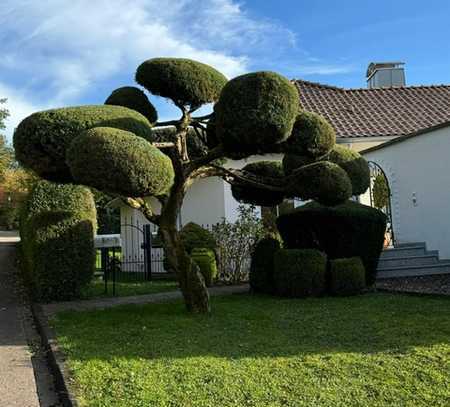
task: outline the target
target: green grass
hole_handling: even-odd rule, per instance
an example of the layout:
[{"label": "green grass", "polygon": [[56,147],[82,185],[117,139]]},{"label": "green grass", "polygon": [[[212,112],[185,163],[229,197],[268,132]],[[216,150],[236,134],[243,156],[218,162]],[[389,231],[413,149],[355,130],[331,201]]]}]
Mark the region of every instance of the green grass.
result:
[{"label": "green grass", "polygon": [[59,342],[68,356],[68,362],[75,381],[75,388],[82,406],[370,406],[450,406],[450,299],[382,294],[368,294],[360,297],[292,300],[247,295],[213,298],[213,314],[209,316],[194,316],[186,314],[181,303],[151,304],[144,306],[128,306],[99,311],[60,314],[54,322]]},{"label": "green grass", "polygon": [[[117,297],[138,295],[149,294],[178,290],[178,282],[171,280],[162,280],[144,281],[137,282],[127,281],[116,282],[116,295]],[[103,297],[113,297],[113,288],[112,281],[108,281],[108,292],[105,294],[105,289],[104,280],[96,278],[90,284],[82,293],[82,299],[89,299]]]}]

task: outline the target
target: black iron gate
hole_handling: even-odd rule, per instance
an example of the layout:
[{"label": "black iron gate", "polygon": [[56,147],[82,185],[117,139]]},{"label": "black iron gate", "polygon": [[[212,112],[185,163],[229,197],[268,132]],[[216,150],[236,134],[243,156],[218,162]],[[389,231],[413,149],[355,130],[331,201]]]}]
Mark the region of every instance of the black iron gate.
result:
[{"label": "black iron gate", "polygon": [[385,247],[394,246],[395,242],[391,200],[392,194],[388,180],[384,171],[376,162],[369,161],[370,177],[370,184],[369,188],[370,200],[370,206],[374,207],[384,212],[387,217],[387,226],[385,236]]}]

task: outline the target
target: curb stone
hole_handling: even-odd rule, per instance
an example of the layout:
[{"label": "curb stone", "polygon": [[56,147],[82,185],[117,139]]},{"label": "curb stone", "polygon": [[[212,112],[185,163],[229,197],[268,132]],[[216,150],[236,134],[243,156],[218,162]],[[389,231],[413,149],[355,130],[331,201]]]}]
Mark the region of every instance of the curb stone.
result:
[{"label": "curb stone", "polygon": [[80,407],[68,383],[70,383],[70,375],[65,363],[65,358],[63,352],[59,349],[53,329],[49,326],[40,304],[32,303],[31,306],[31,311],[36,327],[41,339],[51,371],[54,377],[56,391],[58,392],[63,407]]}]

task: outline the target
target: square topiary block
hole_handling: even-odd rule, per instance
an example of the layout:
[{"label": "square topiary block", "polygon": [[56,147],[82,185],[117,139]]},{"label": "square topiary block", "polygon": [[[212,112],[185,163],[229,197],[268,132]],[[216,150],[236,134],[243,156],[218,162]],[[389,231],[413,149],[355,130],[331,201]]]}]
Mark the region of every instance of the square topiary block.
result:
[{"label": "square topiary block", "polygon": [[366,287],[365,270],[361,258],[357,257],[353,257],[351,258],[336,259],[330,261],[330,292],[335,295],[355,295],[360,293]]},{"label": "square topiary block", "polygon": [[299,297],[318,296],[324,293],[326,288],[326,278],[327,258],[325,254],[317,250],[309,249],[300,250],[296,249],[281,249],[275,253],[274,262],[274,276],[275,290],[277,295],[285,297]]},{"label": "square topiary block", "polygon": [[255,247],[251,257],[251,261],[249,277],[249,281],[251,288],[254,292],[270,294],[274,292],[274,258],[275,254],[280,248],[280,242],[276,239],[269,237],[267,237],[260,240]]}]

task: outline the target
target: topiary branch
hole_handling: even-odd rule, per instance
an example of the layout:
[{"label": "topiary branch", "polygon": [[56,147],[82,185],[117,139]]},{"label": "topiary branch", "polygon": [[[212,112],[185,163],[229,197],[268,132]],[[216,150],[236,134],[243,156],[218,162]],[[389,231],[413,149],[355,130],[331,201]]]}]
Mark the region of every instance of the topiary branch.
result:
[{"label": "topiary branch", "polygon": [[205,156],[204,156],[190,162],[186,164],[185,170],[186,174],[190,175],[192,171],[197,169],[210,163],[215,160],[224,157],[224,149],[222,145],[220,145],[210,150]]},{"label": "topiary branch", "polygon": [[195,122],[206,122],[213,117],[213,113],[210,113],[210,114],[202,116],[196,117],[192,117],[192,121]]}]

